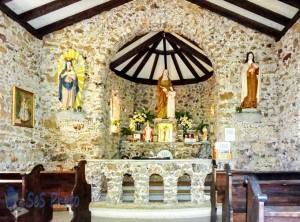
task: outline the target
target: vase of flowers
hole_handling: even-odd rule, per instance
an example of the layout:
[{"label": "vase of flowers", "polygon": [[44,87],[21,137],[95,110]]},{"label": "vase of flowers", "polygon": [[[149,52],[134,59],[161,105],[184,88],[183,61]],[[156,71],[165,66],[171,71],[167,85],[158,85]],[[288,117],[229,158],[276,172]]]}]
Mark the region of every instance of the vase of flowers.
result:
[{"label": "vase of flowers", "polygon": [[183,131],[183,135],[187,134],[187,130],[191,128],[192,128],[192,116],[189,112],[183,111],[179,111],[175,113],[178,123],[182,126]]},{"label": "vase of flowers", "polygon": [[135,130],[137,131],[140,131],[141,130],[141,126],[146,122],[146,114],[143,112],[135,112],[133,116],[130,120],[131,124],[135,126]]},{"label": "vase of flowers", "polygon": [[186,116],[184,116],[180,118],[180,123],[182,127],[183,131],[184,136],[186,133],[187,135],[187,130],[191,128],[192,126],[192,119],[190,119]]},{"label": "vase of flowers", "polygon": [[140,122],[136,122],[135,125],[135,127],[136,131],[140,131],[141,129],[141,123]]}]

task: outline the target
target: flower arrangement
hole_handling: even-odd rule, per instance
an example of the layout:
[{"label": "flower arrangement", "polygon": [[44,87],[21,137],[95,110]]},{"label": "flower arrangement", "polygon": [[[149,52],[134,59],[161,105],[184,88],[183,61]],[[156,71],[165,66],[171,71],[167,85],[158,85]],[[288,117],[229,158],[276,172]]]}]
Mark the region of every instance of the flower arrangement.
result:
[{"label": "flower arrangement", "polygon": [[146,112],[144,108],[142,108],[137,112],[135,112],[133,116],[130,120],[130,122],[135,124],[136,123],[140,123],[142,124],[148,121],[153,121],[153,120],[156,116],[155,114],[150,112],[151,111]]},{"label": "flower arrangement", "polygon": [[186,133],[188,129],[190,129],[192,126],[192,119],[190,119],[186,116],[182,116],[184,117],[180,117],[180,124],[181,124],[183,128],[183,132]]},{"label": "flower arrangement", "polygon": [[188,132],[186,131],[191,128],[192,128],[192,116],[189,112],[183,111],[179,111],[175,113],[176,118],[179,124],[181,124],[183,128],[183,132],[184,134]]},{"label": "flower arrangement", "polygon": [[142,123],[146,122],[146,114],[142,112],[135,112],[133,116],[130,120],[131,122],[136,123]]}]

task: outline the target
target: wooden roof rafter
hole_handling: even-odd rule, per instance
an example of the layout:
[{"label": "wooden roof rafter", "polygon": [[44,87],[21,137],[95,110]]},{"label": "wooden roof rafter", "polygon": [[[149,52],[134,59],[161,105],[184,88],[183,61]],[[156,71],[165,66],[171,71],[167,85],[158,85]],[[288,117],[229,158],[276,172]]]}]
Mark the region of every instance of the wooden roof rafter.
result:
[{"label": "wooden roof rafter", "polygon": [[[171,80],[174,85],[181,85],[201,82],[206,80],[211,77],[213,73],[213,69],[210,61],[196,44],[188,39],[173,33],[157,32],[148,33],[139,38],[135,38],[130,42],[125,44],[127,47],[122,47],[111,62],[110,67],[117,75],[133,82],[151,85],[156,84],[164,68],[171,70]],[[131,68],[135,66],[135,70]]]},{"label": "wooden roof rafter", "polygon": [[142,61],[139,65],[135,72],[134,73],[132,77],[135,78],[136,78],[143,68],[148,61],[148,60],[150,57],[152,53],[151,51],[157,47],[159,43],[158,39],[156,42],[154,42],[151,48],[146,55]]},{"label": "wooden roof rafter", "polygon": [[274,37],[277,42],[281,37],[282,36],[280,31],[278,30],[248,18],[236,12],[231,11],[220,6],[214,4],[210,2],[203,0],[188,0],[188,1],[197,5],[201,7],[203,7],[211,11],[228,18],[229,19],[241,24],[245,26],[258,31],[267,35]]},{"label": "wooden roof rafter", "polygon": [[86,19],[88,19],[102,12],[107,11],[113,8],[117,7],[133,0],[112,0],[110,1],[109,1],[99,5],[76,14],[68,17],[57,22],[48,25],[38,29],[37,31],[43,35],[43,36],[50,33],[61,29],[67,26],[69,26]]},{"label": "wooden roof rafter", "polygon": [[110,67],[113,68],[117,67],[118,66],[122,63],[129,59],[140,51],[144,49],[146,49],[151,45],[157,41],[157,40],[162,39],[162,32],[159,32],[141,44],[137,47],[129,51],[125,54],[116,60],[112,62],[111,61]]},{"label": "wooden roof rafter", "polygon": [[40,35],[40,33],[26,22],[22,20],[20,20],[18,16],[8,7],[6,5],[7,2],[11,2],[9,1],[0,1],[0,10],[2,11],[9,17],[13,20],[20,24],[23,27],[30,33],[36,37],[36,38],[41,39],[42,39],[42,35]]},{"label": "wooden roof rafter", "polygon": [[66,0],[62,1],[60,0],[56,0],[46,4],[33,9],[25,12],[18,15],[20,20],[27,21],[29,21],[38,17],[42,16],[46,14],[62,8],[80,1],[81,0]]}]

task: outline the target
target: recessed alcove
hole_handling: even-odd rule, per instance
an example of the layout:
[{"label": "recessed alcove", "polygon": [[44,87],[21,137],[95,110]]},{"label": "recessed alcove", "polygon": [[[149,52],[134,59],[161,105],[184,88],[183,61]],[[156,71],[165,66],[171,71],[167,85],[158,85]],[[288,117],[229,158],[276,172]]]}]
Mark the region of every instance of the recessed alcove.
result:
[{"label": "recessed alcove", "polygon": [[164,200],[164,182],[162,176],[161,176],[157,174],[152,174],[149,178],[149,202],[163,202]]},{"label": "recessed alcove", "polygon": [[184,174],[178,178],[177,185],[177,196],[178,202],[187,202],[191,201],[191,178],[189,174],[186,173]]},{"label": "recessed alcove", "polygon": [[126,174],[123,175],[122,190],[122,201],[125,202],[134,202],[134,190],[135,192],[134,185],[135,185],[133,177],[131,175],[126,173]]},{"label": "recessed alcove", "polygon": [[104,202],[106,201],[108,186],[108,180],[106,176],[102,173],[99,177],[100,179],[99,184],[100,182],[98,195],[97,199],[99,200],[96,200],[100,202]]}]

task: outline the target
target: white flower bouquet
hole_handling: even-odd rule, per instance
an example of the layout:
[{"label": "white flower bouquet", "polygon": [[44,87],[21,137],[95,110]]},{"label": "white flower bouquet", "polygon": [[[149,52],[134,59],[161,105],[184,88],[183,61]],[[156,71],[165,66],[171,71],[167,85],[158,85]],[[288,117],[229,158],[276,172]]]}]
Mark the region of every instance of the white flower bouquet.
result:
[{"label": "white flower bouquet", "polygon": [[132,118],[131,117],[131,122],[136,123],[145,123],[147,118],[146,114],[142,112],[135,112]]},{"label": "white flower bouquet", "polygon": [[188,129],[192,128],[192,119],[187,116],[184,116],[180,117],[179,121],[183,128],[184,133],[186,133]]}]

